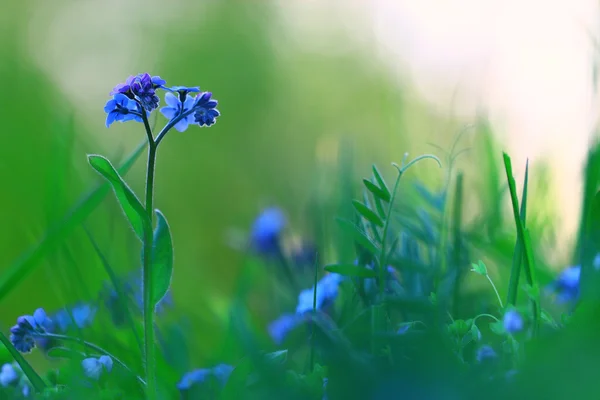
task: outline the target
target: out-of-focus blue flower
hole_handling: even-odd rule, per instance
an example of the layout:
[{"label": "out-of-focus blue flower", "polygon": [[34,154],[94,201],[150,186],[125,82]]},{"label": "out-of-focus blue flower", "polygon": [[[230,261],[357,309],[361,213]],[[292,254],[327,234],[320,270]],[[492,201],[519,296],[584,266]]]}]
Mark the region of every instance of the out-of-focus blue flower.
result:
[{"label": "out-of-focus blue flower", "polygon": [[476,356],[477,362],[481,363],[495,359],[498,356],[492,347],[488,345],[484,345],[478,349]]},{"label": "out-of-focus blue flower", "polygon": [[11,342],[17,350],[23,353],[29,353],[35,346],[35,338],[36,334],[42,334],[47,332],[52,326],[52,321],[47,316],[45,312],[42,308],[38,308],[34,313],[33,316],[28,315],[22,316],[17,319],[17,324],[10,329],[11,333],[10,338]]},{"label": "out-of-focus blue flower", "polygon": [[580,280],[581,266],[577,265],[578,266],[571,266],[562,271],[554,282],[549,285],[549,288],[555,292],[557,296],[556,298],[559,303],[565,303],[575,301],[579,296],[579,284]]},{"label": "out-of-focus blue flower", "polygon": [[[344,276],[334,273],[329,273],[322,278],[317,284],[316,289],[316,303],[314,304],[318,310],[322,310],[325,308],[337,297],[339,285],[345,278]],[[313,309],[314,297],[314,286],[313,288],[304,290],[301,292],[298,298],[298,303],[296,311],[299,315]]]},{"label": "out-of-focus blue flower", "polygon": [[194,107],[198,109],[197,110],[194,115],[195,121],[200,127],[205,126],[209,127],[215,123],[217,118],[221,113],[215,108],[218,104],[218,100],[211,99],[212,93],[210,92],[203,92],[196,97],[196,102]]},{"label": "out-of-focus blue flower", "polygon": [[[394,288],[393,285],[394,283],[400,287],[399,280],[399,275],[396,269],[391,266],[387,266],[387,271],[385,285],[385,289],[386,293],[393,292]],[[364,287],[366,295],[373,295],[379,293],[377,282],[378,282],[376,278],[368,278],[364,280]],[[373,269],[372,264],[366,267],[369,269]]]},{"label": "out-of-focus blue flower", "polygon": [[81,364],[85,374],[88,377],[95,380],[99,380],[103,372],[110,373],[112,370],[113,365],[113,361],[111,357],[104,355],[97,358],[92,357],[82,360]]},{"label": "out-of-focus blue flower", "polygon": [[512,309],[504,314],[503,322],[504,328],[507,332],[512,334],[518,332],[522,330],[524,326],[524,322],[522,317],[516,310]]},{"label": "out-of-focus blue flower", "polygon": [[296,314],[284,314],[277,319],[270,323],[268,327],[268,332],[270,336],[277,345],[281,345],[289,333],[302,323],[306,320],[300,315]]},{"label": "out-of-focus blue flower", "polygon": [[[195,98],[192,96],[183,96],[184,100],[182,104],[181,98],[171,93],[166,93],[165,98],[166,106],[161,108],[160,111],[165,117],[171,120],[186,111],[190,110],[194,106]],[[194,117],[192,113],[178,121],[173,127],[180,132],[182,132],[186,130],[190,124],[194,123]]]},{"label": "out-of-focus blue flower", "polygon": [[287,224],[287,220],[282,210],[275,207],[271,207],[262,211],[259,216],[255,220],[251,230],[250,239],[254,250],[261,254],[266,255],[275,253],[281,250],[280,247],[280,236]]},{"label": "out-of-focus blue flower", "polygon": [[201,385],[208,381],[210,378],[214,378],[222,388],[226,383],[235,367],[227,364],[219,364],[211,368],[196,369],[185,374],[177,384],[177,388],[181,391],[188,391],[197,385]]},{"label": "out-of-focus blue flower", "polygon": [[139,113],[138,106],[136,102],[125,95],[120,93],[116,93],[113,98],[106,103],[104,110],[107,114],[106,125],[108,128],[113,122],[117,121],[124,122],[134,120],[138,122],[142,122],[142,118],[134,113]]},{"label": "out-of-focus blue flower", "polygon": [[68,331],[70,327],[74,325],[80,329],[85,327],[91,325],[95,316],[97,309],[95,306],[85,303],[78,303],[69,310],[66,308],[61,309],[54,314],[51,318],[55,325],[57,330],[58,331],[63,333]]},{"label": "out-of-focus blue flower", "polygon": [[0,386],[5,387],[18,383],[20,375],[17,371],[13,364],[9,363],[5,363],[2,367],[0,371]]}]

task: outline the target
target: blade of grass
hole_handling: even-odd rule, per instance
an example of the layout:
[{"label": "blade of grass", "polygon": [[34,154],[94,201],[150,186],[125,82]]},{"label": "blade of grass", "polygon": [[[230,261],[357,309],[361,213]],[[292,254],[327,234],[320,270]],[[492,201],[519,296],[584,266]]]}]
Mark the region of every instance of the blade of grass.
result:
[{"label": "blade of grass", "polygon": [[[535,267],[530,239],[529,232],[525,227],[519,215],[519,206],[516,188],[516,184],[513,176],[511,160],[507,153],[503,153],[505,168],[510,192],[513,211],[518,237],[521,237],[524,254],[525,268],[525,275],[528,283],[532,288],[536,288],[535,273]],[[532,305],[533,319],[532,334],[537,336],[540,320],[541,311],[538,294],[530,297]]]},{"label": "blade of grass", "polygon": [[452,226],[453,228],[453,241],[454,267],[456,272],[456,276],[454,284],[453,315],[458,317],[460,294],[460,287],[462,279],[461,253],[462,243],[462,235],[461,231],[462,215],[463,189],[463,173],[458,173],[456,180],[455,194],[454,199],[453,222]]},{"label": "blade of grass", "polygon": [[[514,249],[510,279],[506,304],[510,304],[514,306],[516,303],[518,291],[518,287],[521,271],[521,264],[523,260],[523,254],[522,239],[517,231],[517,238]],[[526,163],[525,175],[522,193],[522,200],[520,210],[520,218],[524,227],[526,226],[526,210],[528,187],[528,159]]]},{"label": "blade of grass", "polygon": [[[45,234],[39,243],[24,253],[9,266],[0,278],[0,301],[14,289],[23,278],[33,271],[40,261],[45,257],[47,253],[55,249],[57,245],[67,238],[69,234],[91,214],[100,204],[109,191],[111,186],[107,183],[103,183],[86,195],[82,197],[78,204],[71,209],[62,220],[53,227],[47,230]],[[118,170],[121,175],[125,175],[131,168],[136,160],[142,153],[147,144],[146,138],[144,142],[139,145],[129,156]]]},{"label": "blade of grass", "polygon": [[33,386],[36,392],[41,393],[46,387],[46,385],[42,378],[38,375],[32,367],[12,344],[8,338],[0,331],[0,340],[4,345],[21,368],[23,372],[27,377]]}]

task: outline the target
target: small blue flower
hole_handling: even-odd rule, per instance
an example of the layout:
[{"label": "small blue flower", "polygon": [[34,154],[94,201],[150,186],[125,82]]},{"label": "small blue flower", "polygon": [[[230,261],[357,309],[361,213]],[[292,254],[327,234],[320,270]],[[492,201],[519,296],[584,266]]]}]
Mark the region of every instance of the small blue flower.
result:
[{"label": "small blue flower", "polygon": [[86,303],[78,303],[69,310],[65,308],[61,309],[52,316],[52,320],[55,324],[58,331],[63,333],[68,331],[69,328],[74,325],[80,329],[85,327],[91,325],[97,310],[96,307]]},{"label": "small blue flower", "polygon": [[265,255],[274,253],[280,251],[280,236],[287,224],[287,220],[282,210],[275,207],[264,209],[254,222],[251,231],[251,242],[254,249],[259,253]]},{"label": "small blue flower", "polygon": [[81,364],[85,374],[88,377],[95,380],[99,380],[103,372],[110,373],[112,370],[113,365],[113,361],[111,357],[104,355],[97,358],[92,357],[82,360]]},{"label": "small blue flower", "polygon": [[488,345],[483,345],[485,346],[480,347],[477,352],[476,358],[479,363],[481,363],[495,359],[498,356],[492,347]]},{"label": "small blue flower", "polygon": [[[181,95],[179,98],[171,93],[166,93],[165,98],[166,106],[161,108],[160,111],[165,117],[171,120],[183,113],[183,112],[188,111],[194,106],[195,98],[192,96],[183,96],[184,100],[182,104]],[[194,117],[192,113],[178,121],[173,127],[180,132],[182,132],[186,130],[190,124],[194,123]]]},{"label": "small blue flower", "polygon": [[138,106],[136,102],[125,95],[126,94],[116,93],[113,98],[107,102],[103,110],[108,114],[106,120],[106,126],[109,127],[113,122],[117,121],[124,122],[134,120],[138,122],[142,122],[142,118],[138,114]]},{"label": "small blue flower", "polygon": [[15,367],[10,363],[5,363],[2,367],[0,371],[0,386],[5,387],[18,383],[20,375]]},{"label": "small blue flower", "polygon": [[554,282],[549,285],[550,290],[556,291],[558,303],[566,303],[574,301],[579,297],[579,289],[581,266],[578,265],[569,267],[562,271]]},{"label": "small blue flower", "polygon": [[503,322],[504,328],[507,332],[512,334],[520,331],[524,328],[524,323],[523,319],[519,313],[515,309],[511,309],[504,314]]},{"label": "small blue flower", "polygon": [[179,100],[183,103],[186,99],[188,94],[191,93],[200,93],[200,88],[198,87],[175,86],[174,86],[169,88],[164,88],[167,90],[178,93],[179,95]]},{"label": "small blue flower", "polygon": [[[316,291],[316,309],[321,310],[325,308],[337,297],[339,285],[345,278],[344,276],[334,273],[329,273],[322,278],[317,284]],[[315,289],[314,288],[303,290],[298,297],[298,304],[296,309],[296,313],[301,314],[313,310],[314,294]]]},{"label": "small blue flower", "polygon": [[35,340],[34,335],[46,333],[52,326],[52,321],[47,316],[45,312],[42,308],[38,308],[32,316],[27,315],[19,317],[17,320],[17,324],[10,329],[11,333],[10,338],[11,342],[17,350],[23,353],[29,353],[35,346]]},{"label": "small blue flower", "polygon": [[273,341],[278,345],[281,345],[289,333],[302,323],[305,319],[301,316],[297,314],[284,314],[277,319],[270,323],[268,327],[268,332]]},{"label": "small blue flower", "polygon": [[[158,107],[159,99],[155,91],[155,84],[153,81],[151,76],[147,73],[143,73],[136,76],[130,84],[130,91],[140,102],[145,110],[150,112]],[[154,77],[160,79],[156,82],[165,82],[158,77]]]},{"label": "small blue flower", "polygon": [[231,374],[235,367],[225,364],[219,364],[212,368],[197,369],[185,374],[177,384],[177,388],[181,391],[186,391],[197,385],[201,385],[208,381],[211,378],[216,379],[220,386],[224,387]]},{"label": "small blue flower", "polygon": [[209,127],[215,123],[217,118],[221,114],[216,108],[218,101],[211,99],[212,93],[210,92],[203,92],[196,97],[196,102],[195,107],[197,110],[194,115],[195,120],[201,127],[205,126]]}]

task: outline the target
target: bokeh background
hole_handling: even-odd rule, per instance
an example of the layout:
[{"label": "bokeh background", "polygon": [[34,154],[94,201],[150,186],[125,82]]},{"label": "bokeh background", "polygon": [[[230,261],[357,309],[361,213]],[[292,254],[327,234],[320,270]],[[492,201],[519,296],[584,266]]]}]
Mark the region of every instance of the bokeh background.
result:
[{"label": "bokeh background", "polygon": [[[445,157],[435,145],[447,150],[467,124],[474,124],[460,141],[472,150],[459,162],[471,191],[485,184],[482,155],[476,152],[483,125],[513,158],[517,181],[521,181],[527,156],[533,164],[531,201],[539,218],[552,221],[551,266],[559,268],[568,263],[579,216],[581,166],[596,122],[597,106],[595,97],[597,4],[592,0],[516,1],[429,0],[413,1],[302,1],[234,0],[120,1],[55,0],[51,1],[5,2],[0,13],[0,72],[3,94],[0,100],[3,142],[0,148],[0,178],[3,190],[0,199],[0,275],[33,247],[101,180],[86,163],[86,153],[100,153],[118,163],[145,138],[142,127],[132,123],[105,127],[102,108],[112,87],[132,74],[146,72],[163,77],[171,85],[198,85],[218,98],[222,117],[213,128],[170,133],[159,150],[155,204],[168,216],[174,238],[176,263],[172,294],[179,313],[193,317],[199,358],[219,344],[230,301],[239,283],[244,255],[231,242],[247,229],[263,206],[277,205],[286,210],[295,236],[309,235],[305,214],[311,201],[327,198],[339,184],[339,159],[352,147],[352,172],[357,179],[368,176],[370,165],[375,162],[386,175],[395,173],[390,162],[400,162],[406,151],[413,157],[425,152]],[[42,306],[51,310],[78,300],[93,300],[107,276],[80,225],[51,252],[42,256],[0,302],[0,323],[5,331],[18,316]],[[126,272],[138,267],[138,245],[110,194],[85,222],[116,270]],[[433,164],[425,163],[411,172],[435,188],[443,184],[446,175]],[[126,178],[137,192],[143,189],[144,163],[142,156]]]}]

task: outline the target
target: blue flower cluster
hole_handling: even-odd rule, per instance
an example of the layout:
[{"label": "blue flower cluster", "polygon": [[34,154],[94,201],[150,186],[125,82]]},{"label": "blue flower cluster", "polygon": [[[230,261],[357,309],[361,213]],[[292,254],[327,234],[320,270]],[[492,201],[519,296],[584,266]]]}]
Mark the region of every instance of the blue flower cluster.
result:
[{"label": "blue flower cluster", "polygon": [[[187,87],[181,86],[167,87],[165,80],[158,76],[151,76],[148,72],[128,77],[125,83],[118,84],[109,94],[113,97],[106,104],[103,110],[107,113],[106,124],[107,128],[116,121],[123,122],[130,121],[143,122],[153,110],[158,108],[160,100],[157,94],[158,89],[166,91],[165,98],[166,106],[161,108],[160,111],[178,131],[182,132],[186,130],[190,124],[195,124],[201,127],[213,125],[220,113],[217,109],[218,101],[212,98],[212,92],[201,92],[199,87]],[[198,93],[192,96],[191,93]]]},{"label": "blue flower cluster", "polygon": [[38,308],[33,314],[33,316],[28,315],[22,316],[17,319],[17,324],[10,329],[10,340],[17,350],[23,353],[29,353],[36,345],[35,337],[39,335],[46,333],[52,328],[52,322],[48,317],[46,313],[42,308]]},{"label": "blue flower cluster", "polygon": [[269,324],[268,331],[273,341],[277,344],[281,344],[289,332],[301,324],[307,321],[306,314],[314,309],[325,311],[330,306],[338,295],[339,286],[346,278],[341,275],[333,273],[329,273],[317,282],[316,289],[316,303],[315,300],[315,287],[303,290],[299,295],[295,314],[284,314]]},{"label": "blue flower cluster", "polygon": [[81,364],[85,375],[91,379],[95,380],[99,380],[104,372],[109,373],[112,371],[113,365],[113,361],[111,357],[105,355],[97,358],[92,357],[82,360]]},{"label": "blue flower cluster", "polygon": [[[579,298],[580,288],[580,283],[581,265],[576,265],[574,266],[569,266],[560,273],[556,280],[549,285],[548,289],[556,294],[556,300],[560,303],[571,303],[575,301]],[[598,254],[593,261],[593,266],[596,270],[600,270],[600,254]]]},{"label": "blue flower cluster", "polygon": [[199,387],[207,383],[211,380],[215,380],[221,388],[224,387],[234,369],[234,367],[230,365],[221,363],[211,368],[196,369],[185,374],[177,384],[177,388],[183,393],[186,393],[195,387]]},{"label": "blue flower cluster", "polygon": [[27,378],[23,373],[21,369],[17,363],[5,363],[0,370],[0,387],[4,388],[11,387],[18,389],[21,393],[24,398],[28,398],[32,391],[30,382]]}]

